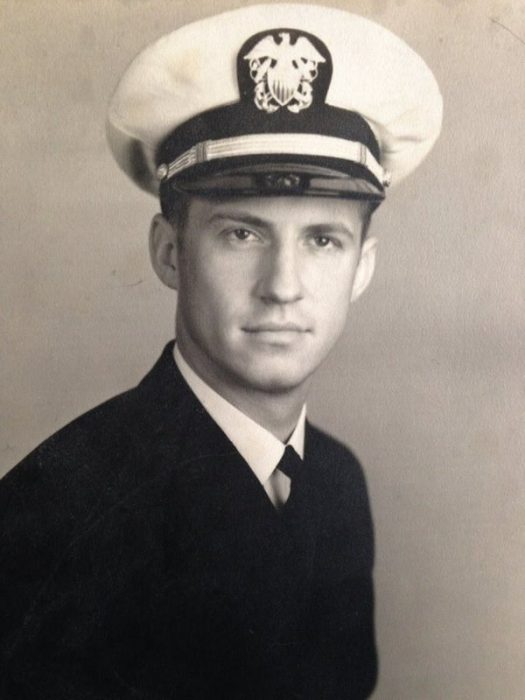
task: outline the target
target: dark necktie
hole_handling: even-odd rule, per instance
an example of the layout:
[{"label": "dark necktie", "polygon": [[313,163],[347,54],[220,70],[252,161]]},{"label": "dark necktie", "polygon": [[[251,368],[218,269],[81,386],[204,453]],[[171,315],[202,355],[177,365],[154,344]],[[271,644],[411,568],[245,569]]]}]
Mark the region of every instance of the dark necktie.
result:
[{"label": "dark necktie", "polygon": [[276,468],[286,475],[293,482],[300,473],[303,466],[302,460],[291,445],[287,445],[283,454]]}]

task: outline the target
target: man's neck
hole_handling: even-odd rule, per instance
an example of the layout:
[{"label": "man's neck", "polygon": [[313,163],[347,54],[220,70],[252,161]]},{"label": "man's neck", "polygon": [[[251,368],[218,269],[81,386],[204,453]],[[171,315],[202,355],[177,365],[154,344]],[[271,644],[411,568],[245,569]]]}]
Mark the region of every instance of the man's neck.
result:
[{"label": "man's neck", "polygon": [[302,385],[285,391],[269,392],[252,388],[235,381],[228,377],[222,377],[219,372],[211,372],[205,363],[196,362],[194,357],[186,350],[182,344],[178,343],[180,351],[185,361],[196,374],[217,393],[243,413],[267,430],[280,440],[286,442],[295,429],[306,399],[307,389],[306,382]]},{"label": "man's neck", "polygon": [[210,382],[210,386],[242,412],[267,430],[280,440],[286,442],[295,429],[305,402],[305,396],[293,392],[273,394],[243,390],[243,387],[239,387],[239,391],[234,391],[228,386],[213,386]]}]

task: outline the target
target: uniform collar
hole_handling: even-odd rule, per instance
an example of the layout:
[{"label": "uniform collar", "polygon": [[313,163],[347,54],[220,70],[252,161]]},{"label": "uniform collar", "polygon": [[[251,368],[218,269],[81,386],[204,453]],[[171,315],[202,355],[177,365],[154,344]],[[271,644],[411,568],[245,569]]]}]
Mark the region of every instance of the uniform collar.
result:
[{"label": "uniform collar", "polygon": [[[284,444],[270,432],[254,421],[221,396],[197,375],[183,357],[176,343],[173,352],[175,362],[182,376],[204,408],[233,444],[250,467],[260,483],[264,485],[276,467],[282,456],[285,448]],[[304,458],[304,448],[306,405],[303,405],[298,422],[287,443],[293,447],[300,457]]]}]

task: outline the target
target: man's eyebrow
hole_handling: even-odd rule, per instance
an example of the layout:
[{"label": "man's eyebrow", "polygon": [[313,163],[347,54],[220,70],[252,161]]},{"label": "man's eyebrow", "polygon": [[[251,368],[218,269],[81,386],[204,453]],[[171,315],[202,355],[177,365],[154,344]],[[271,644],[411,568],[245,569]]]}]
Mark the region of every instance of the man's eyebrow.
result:
[{"label": "man's eyebrow", "polygon": [[347,225],[341,222],[335,222],[333,223],[326,223],[312,224],[306,227],[306,230],[310,233],[319,235],[342,234],[354,239],[357,235],[355,231]]},{"label": "man's eyebrow", "polygon": [[[254,215],[248,212],[240,211],[233,211],[231,212],[227,211],[221,212],[217,212],[212,215],[208,221],[210,224],[219,221],[235,221],[255,227],[262,228],[271,230],[275,227],[272,222]],[[357,234],[349,226],[342,222],[318,223],[310,224],[304,227],[304,231],[313,234],[321,235],[342,234],[351,237],[353,240]]]},{"label": "man's eyebrow", "polygon": [[273,228],[270,222],[247,212],[239,211],[233,211],[231,212],[226,211],[222,212],[216,212],[209,218],[208,223],[214,223],[217,221],[235,221],[244,223],[254,227],[270,229]]}]

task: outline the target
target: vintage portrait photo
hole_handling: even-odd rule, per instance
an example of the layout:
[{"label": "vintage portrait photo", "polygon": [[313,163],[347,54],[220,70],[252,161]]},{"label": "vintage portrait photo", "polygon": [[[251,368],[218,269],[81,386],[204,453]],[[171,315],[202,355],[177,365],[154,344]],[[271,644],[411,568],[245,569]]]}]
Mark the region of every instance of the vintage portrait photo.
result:
[{"label": "vintage portrait photo", "polygon": [[517,0],[348,0],[237,2],[233,0],[0,0],[1,179],[0,224],[0,700],[521,700],[525,695],[525,623],[524,322],[525,5]]}]

